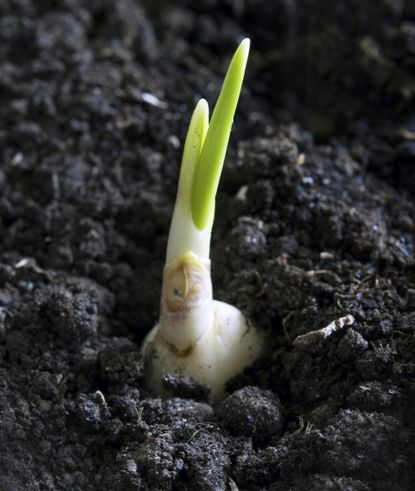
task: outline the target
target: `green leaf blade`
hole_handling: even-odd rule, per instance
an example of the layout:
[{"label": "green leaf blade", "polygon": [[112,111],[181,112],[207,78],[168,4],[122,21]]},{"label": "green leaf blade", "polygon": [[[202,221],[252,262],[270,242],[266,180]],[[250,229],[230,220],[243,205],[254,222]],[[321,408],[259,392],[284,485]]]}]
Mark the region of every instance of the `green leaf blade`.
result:
[{"label": "green leaf blade", "polygon": [[244,39],[239,46],[232,59],[225,77],[207,132],[200,156],[197,162],[193,177],[191,201],[192,215],[194,223],[199,230],[203,230],[207,225],[212,217],[215,199],[229,140],[233,120],[241,89],[247,62],[250,44],[249,39]]},{"label": "green leaf blade", "polygon": [[181,164],[178,191],[178,196],[184,200],[191,199],[193,177],[196,167],[206,136],[209,124],[209,108],[206,99],[200,99],[197,104],[193,112],[186,137]]}]

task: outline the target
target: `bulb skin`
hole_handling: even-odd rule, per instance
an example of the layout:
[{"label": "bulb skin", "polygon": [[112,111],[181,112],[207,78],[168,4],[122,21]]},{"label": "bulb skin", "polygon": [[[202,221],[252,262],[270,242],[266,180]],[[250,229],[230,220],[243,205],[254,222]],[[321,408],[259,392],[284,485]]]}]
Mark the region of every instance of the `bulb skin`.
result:
[{"label": "bulb skin", "polygon": [[160,310],[160,329],[162,338],[178,352],[184,352],[191,348],[207,329],[211,328],[213,321],[213,307],[212,286],[210,274],[210,261],[201,258],[192,252],[188,251],[166,265],[164,270]]}]

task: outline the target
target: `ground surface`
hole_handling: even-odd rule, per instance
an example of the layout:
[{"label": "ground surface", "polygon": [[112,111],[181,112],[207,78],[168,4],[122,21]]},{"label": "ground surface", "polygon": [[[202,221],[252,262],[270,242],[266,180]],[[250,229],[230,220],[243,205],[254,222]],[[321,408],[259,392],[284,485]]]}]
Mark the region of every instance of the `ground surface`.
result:
[{"label": "ground surface", "polygon": [[[415,6],[411,0],[290,2],[282,0],[138,2],[131,0],[2,0],[0,4],[0,483],[1,491],[40,490],[263,490],[276,491],[299,490],[402,491],[415,489],[414,469],[415,231]],[[253,49],[220,191],[212,249],[215,296],[241,307],[269,337],[268,350],[254,368],[230,384],[231,396],[216,408],[206,403],[197,391],[177,385],[175,397],[164,401],[148,397],[143,387],[139,345],[157,318],[162,266],[184,135],[194,103],[203,95],[213,105],[230,54],[244,35],[252,37]],[[329,336],[297,337],[349,315],[355,318]]]}]

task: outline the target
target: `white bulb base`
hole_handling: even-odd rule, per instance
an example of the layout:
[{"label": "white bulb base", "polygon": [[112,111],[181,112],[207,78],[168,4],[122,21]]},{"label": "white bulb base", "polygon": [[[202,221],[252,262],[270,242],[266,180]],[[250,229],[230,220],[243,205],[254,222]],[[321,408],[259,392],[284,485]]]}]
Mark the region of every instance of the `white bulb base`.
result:
[{"label": "white bulb base", "polygon": [[263,346],[263,342],[258,332],[237,308],[219,301],[213,301],[213,323],[194,343],[183,351],[179,350],[165,339],[160,323],[156,325],[148,335],[143,344],[142,351],[145,360],[147,388],[155,395],[168,396],[168,392],[163,386],[163,376],[173,373],[188,377],[210,388],[210,401],[218,401],[226,395],[226,383],[252,364],[258,358]]}]

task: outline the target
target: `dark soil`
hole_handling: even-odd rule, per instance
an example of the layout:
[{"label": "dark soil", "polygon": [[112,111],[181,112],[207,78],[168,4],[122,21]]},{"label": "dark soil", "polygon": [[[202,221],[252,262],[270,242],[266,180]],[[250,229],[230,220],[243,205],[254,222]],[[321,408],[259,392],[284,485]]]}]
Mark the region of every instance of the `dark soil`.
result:
[{"label": "dark soil", "polygon": [[[414,378],[415,322],[415,3],[411,0],[330,1],[246,0],[159,1],[109,0],[1,0],[0,11],[0,491],[41,490],[137,490],[402,491],[415,489],[415,382]],[[143,388],[140,343],[157,319],[161,276],[184,136],[194,103],[204,95],[213,106],[231,53],[245,34],[251,36],[253,47],[218,199],[212,249],[215,297],[241,307],[268,337],[268,350],[255,366],[229,384],[230,396],[216,408],[205,402],[200,388],[169,378],[175,397],[165,400],[150,398]],[[354,318],[327,337],[315,335],[296,338],[348,315]]]}]

